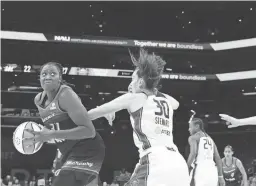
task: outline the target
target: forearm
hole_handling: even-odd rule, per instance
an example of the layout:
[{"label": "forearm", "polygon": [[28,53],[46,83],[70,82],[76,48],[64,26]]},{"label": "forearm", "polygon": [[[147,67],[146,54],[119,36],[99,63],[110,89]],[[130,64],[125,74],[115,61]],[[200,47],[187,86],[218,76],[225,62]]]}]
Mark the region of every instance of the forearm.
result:
[{"label": "forearm", "polygon": [[97,108],[93,109],[92,109],[89,111],[88,112],[89,119],[92,120],[99,119],[97,118],[103,117],[103,113],[102,115],[101,112],[97,111]]},{"label": "forearm", "polygon": [[221,159],[217,159],[219,160],[215,160],[216,162],[218,172],[218,176],[223,176],[223,172],[222,163]]},{"label": "forearm", "polygon": [[242,125],[256,125],[256,116],[251,117],[242,119],[239,119],[239,121],[241,124]]},{"label": "forearm", "polygon": [[248,184],[248,179],[246,174],[244,174],[242,175],[243,179],[243,186],[247,186]]},{"label": "forearm", "polygon": [[95,137],[96,133],[95,129],[90,129],[89,127],[81,126],[77,126],[76,128],[64,130],[59,130],[53,131],[51,137],[54,139],[62,139],[73,140],[84,139],[91,138]]},{"label": "forearm", "polygon": [[188,168],[190,168],[196,156],[192,154],[190,154],[187,161]]}]

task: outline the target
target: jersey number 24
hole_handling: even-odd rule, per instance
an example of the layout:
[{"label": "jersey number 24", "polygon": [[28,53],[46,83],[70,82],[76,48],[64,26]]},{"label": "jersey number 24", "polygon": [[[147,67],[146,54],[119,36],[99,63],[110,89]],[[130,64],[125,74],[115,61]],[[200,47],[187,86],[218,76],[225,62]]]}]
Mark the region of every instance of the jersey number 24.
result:
[{"label": "jersey number 24", "polygon": [[204,149],[212,149],[213,148],[212,145],[211,141],[208,139],[202,139],[205,141],[204,144]]}]

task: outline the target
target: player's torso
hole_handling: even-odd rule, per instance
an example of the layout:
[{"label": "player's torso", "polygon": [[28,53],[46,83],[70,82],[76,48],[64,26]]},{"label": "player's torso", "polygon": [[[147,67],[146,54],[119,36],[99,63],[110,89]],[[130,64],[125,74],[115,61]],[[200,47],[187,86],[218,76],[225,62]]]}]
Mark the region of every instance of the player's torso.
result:
[{"label": "player's torso", "polygon": [[[59,102],[59,98],[60,92],[69,87],[65,86],[61,86],[60,90],[59,91],[52,102],[50,104],[43,108],[42,106],[38,105],[37,106],[41,118],[44,124],[48,129],[55,130],[66,130],[71,129],[77,127],[77,125],[72,121],[67,112],[64,111],[60,109]],[[93,148],[93,149],[98,147],[100,143],[103,143],[102,139],[97,134],[96,139],[77,140],[73,140],[55,139],[50,141],[50,143],[56,143],[58,148],[62,154],[67,152],[71,150],[75,145],[83,143],[86,147],[83,148]]]},{"label": "player's torso", "polygon": [[200,164],[209,165],[214,165],[214,144],[213,140],[209,136],[204,133],[202,133],[197,135],[200,135],[198,142],[198,150],[195,162],[198,166]]},{"label": "player's torso", "polygon": [[226,163],[226,161],[224,157],[222,160],[223,168],[223,172],[224,178],[227,183],[229,182],[233,182],[235,183],[239,181],[239,171],[236,165],[236,158],[232,158],[232,164],[228,166]]},{"label": "player's torso", "polygon": [[173,143],[173,137],[172,133],[173,127],[173,110],[170,101],[161,93],[156,96],[155,95],[149,96],[141,108],[135,112],[131,113],[131,117],[130,117],[133,129],[134,129],[133,135],[135,144],[141,152],[151,147],[158,146],[177,147]]}]

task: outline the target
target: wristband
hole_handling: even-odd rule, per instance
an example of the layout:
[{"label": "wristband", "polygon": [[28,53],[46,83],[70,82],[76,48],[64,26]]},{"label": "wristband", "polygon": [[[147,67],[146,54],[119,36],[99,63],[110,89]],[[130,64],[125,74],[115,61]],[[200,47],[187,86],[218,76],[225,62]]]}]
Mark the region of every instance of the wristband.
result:
[{"label": "wristband", "polygon": [[223,178],[223,174],[222,176],[218,176],[219,178]]}]

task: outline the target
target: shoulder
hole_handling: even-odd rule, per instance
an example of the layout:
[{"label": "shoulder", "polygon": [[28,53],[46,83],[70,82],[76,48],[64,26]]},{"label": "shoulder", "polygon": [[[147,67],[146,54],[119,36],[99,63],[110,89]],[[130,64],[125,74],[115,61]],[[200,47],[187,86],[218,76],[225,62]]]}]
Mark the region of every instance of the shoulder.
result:
[{"label": "shoulder", "polygon": [[241,165],[242,163],[238,158],[234,157],[233,157],[236,164],[237,165]]},{"label": "shoulder", "polygon": [[171,105],[175,111],[179,106],[179,102],[173,97],[167,94],[159,92],[159,94],[166,98],[166,99],[170,101]]},{"label": "shoulder", "polygon": [[142,93],[128,93],[124,96],[126,96],[125,102],[127,103],[127,107],[128,111],[132,113],[136,111],[142,107],[143,107],[143,106],[145,102],[148,98],[148,96],[146,94]]},{"label": "shoulder", "polygon": [[58,102],[61,109],[65,111],[71,110],[77,108],[81,108],[82,104],[80,97],[75,93],[73,89],[67,86],[65,86],[60,90],[57,100],[58,98]]},{"label": "shoulder", "polygon": [[190,143],[197,142],[199,139],[200,138],[196,135],[191,135],[190,137],[189,135],[188,142]]},{"label": "shoulder", "polygon": [[123,94],[125,95],[121,96],[122,97],[128,101],[132,102],[130,101],[136,101],[143,100],[147,99],[147,95],[146,95],[143,93],[126,93],[128,94]]},{"label": "shoulder", "polygon": [[60,99],[70,97],[70,96],[75,97],[77,96],[78,98],[78,96],[71,87],[64,85],[62,85],[61,88],[59,95],[59,97]]},{"label": "shoulder", "polygon": [[75,93],[71,87],[64,85],[62,85],[60,91],[59,95],[62,96],[63,96]]}]

